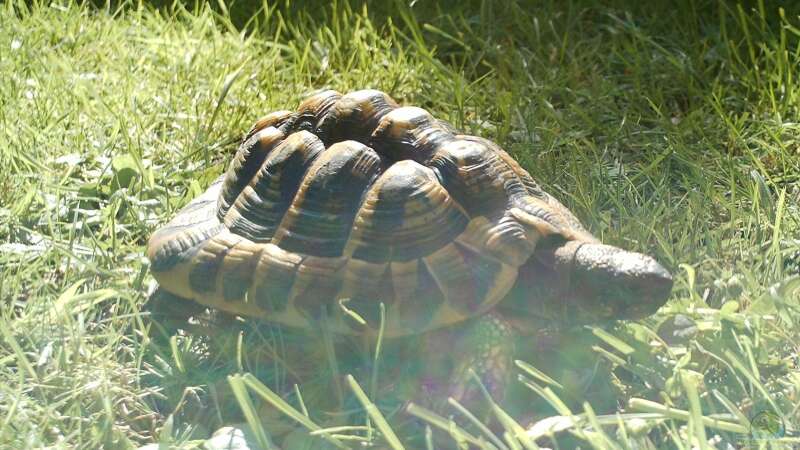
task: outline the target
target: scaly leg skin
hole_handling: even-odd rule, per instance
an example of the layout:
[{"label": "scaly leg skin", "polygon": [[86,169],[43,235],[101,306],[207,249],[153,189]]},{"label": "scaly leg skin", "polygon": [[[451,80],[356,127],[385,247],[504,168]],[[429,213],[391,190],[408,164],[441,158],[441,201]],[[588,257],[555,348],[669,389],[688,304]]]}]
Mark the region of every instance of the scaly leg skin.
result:
[{"label": "scaly leg skin", "polygon": [[462,325],[428,333],[424,339],[424,373],[421,383],[421,394],[434,399],[434,408],[444,412],[447,397],[452,397],[478,416],[488,414],[489,405],[471,373],[472,370],[495,402],[502,404],[509,384],[511,380],[516,334],[511,325],[497,312],[489,312]]}]

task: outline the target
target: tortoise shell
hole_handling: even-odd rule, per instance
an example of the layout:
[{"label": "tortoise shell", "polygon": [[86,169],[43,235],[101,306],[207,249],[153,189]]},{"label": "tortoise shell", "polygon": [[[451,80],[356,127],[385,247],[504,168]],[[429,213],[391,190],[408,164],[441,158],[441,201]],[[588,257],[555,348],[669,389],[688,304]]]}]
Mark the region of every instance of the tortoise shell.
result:
[{"label": "tortoise shell", "polygon": [[147,249],[155,279],[169,292],[230,313],[258,317],[296,327],[314,327],[323,316],[335,332],[358,333],[379,328],[383,307],[386,336],[414,334],[462,321],[488,311],[501,301],[514,285],[520,267],[529,259],[541,237],[556,236],[566,241],[597,242],[567,208],[545,192],[511,156],[487,139],[460,134],[451,126],[418,107],[400,106],[382,91],[362,90],[343,95],[329,89],[306,98],[295,112],[278,111],[261,118],[247,134],[225,174],[152,236]]}]

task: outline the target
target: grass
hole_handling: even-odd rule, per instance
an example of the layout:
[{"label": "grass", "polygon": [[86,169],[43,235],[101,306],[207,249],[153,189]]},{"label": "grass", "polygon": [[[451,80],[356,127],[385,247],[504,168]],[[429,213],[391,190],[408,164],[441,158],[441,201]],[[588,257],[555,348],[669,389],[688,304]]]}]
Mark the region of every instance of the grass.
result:
[{"label": "grass", "polygon": [[[800,433],[799,305],[800,239],[800,81],[800,10],[763,1],[744,4],[691,0],[634,6],[638,2],[500,2],[395,2],[368,8],[345,3],[192,6],[127,3],[105,6],[10,1],[0,5],[0,344],[0,448],[133,448],[150,442],[192,449],[223,424],[250,421],[257,445],[319,449],[321,435],[338,446],[448,448],[458,443],[486,448],[533,448],[537,445],[592,448],[787,448],[792,438],[755,441],[750,434],[750,420],[764,410],[780,416],[788,433]],[[265,324],[228,323],[233,332],[209,338],[187,334],[163,336],[154,331],[142,308],[153,282],[142,250],[150,233],[223,171],[242,133],[264,112],[295,106],[304,93],[324,86],[346,91],[368,86],[384,90],[402,103],[420,105],[465,130],[497,140],[604,241],[653,255],[675,273],[676,285],[669,304],[647,320],[576,331],[518,364],[519,387],[533,398],[522,413],[510,415],[489,402],[499,432],[456,403],[442,416],[415,405],[416,422],[383,401],[379,370],[339,378],[333,394],[325,389],[338,364],[327,347],[307,359],[326,370],[320,379],[294,387],[288,356],[291,337]]]}]

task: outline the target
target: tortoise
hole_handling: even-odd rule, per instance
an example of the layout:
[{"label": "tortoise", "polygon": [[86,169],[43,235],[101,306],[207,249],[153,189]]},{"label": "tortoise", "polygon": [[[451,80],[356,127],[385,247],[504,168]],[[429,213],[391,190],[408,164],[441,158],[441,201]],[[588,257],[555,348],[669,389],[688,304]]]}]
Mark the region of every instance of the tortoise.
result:
[{"label": "tortoise", "polygon": [[[655,312],[666,300],[672,288],[672,275],[651,257],[600,243],[566,207],[546,192],[510,155],[488,139],[458,133],[454,127],[418,107],[398,105],[388,94],[375,90],[360,90],[343,95],[330,89],[310,94],[295,111],[275,111],[258,120],[244,138],[226,173],[149,238],[147,253],[155,280],[169,293],[233,315],[256,317],[303,330],[317,330],[322,320],[332,333],[392,337],[427,335],[454,358],[450,395],[464,394],[465,370],[472,367],[495,392],[502,392],[514,350],[509,337],[532,329],[540,321],[577,324],[640,318]],[[441,346],[441,335],[451,339]],[[443,358],[441,350],[429,357]]]}]

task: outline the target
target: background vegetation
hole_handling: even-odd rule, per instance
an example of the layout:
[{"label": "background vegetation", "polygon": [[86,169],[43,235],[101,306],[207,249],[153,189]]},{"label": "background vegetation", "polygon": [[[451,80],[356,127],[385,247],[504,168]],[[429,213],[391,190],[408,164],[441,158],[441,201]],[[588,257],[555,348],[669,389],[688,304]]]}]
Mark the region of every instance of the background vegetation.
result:
[{"label": "background vegetation", "polygon": [[[798,277],[800,262],[800,80],[800,21],[797,8],[764,1],[744,4],[720,1],[626,2],[495,1],[350,3],[300,2],[199,5],[178,3],[84,4],[8,1],[0,6],[0,356],[0,448],[132,448],[152,442],[192,449],[223,424],[251,419],[256,445],[316,449],[322,444],[299,427],[273,407],[266,387],[284,396],[307,426],[354,425],[334,431],[336,445],[395,446],[392,429],[407,448],[450,448],[458,442],[485,448],[535,448],[536,444],[606,448],[690,448],[787,447],[797,431],[800,400]],[[264,112],[294,107],[305,93],[323,86],[345,91],[366,87],[385,90],[402,103],[420,105],[461,128],[499,142],[604,241],[654,255],[676,275],[672,300],[654,317],[604,330],[587,328],[537,352],[517,370],[536,400],[514,423],[495,410],[501,425],[486,431],[453,406],[454,422],[432,417],[410,423],[399,407],[381,404],[380,389],[367,389],[378,412],[343,379],[339,413],[314,408],[324,391],[310,382],[295,389],[277,355],[286,352],[281,332],[264,324],[228,323],[236,332],[210,337],[156,333],[142,308],[153,282],[142,250],[150,233],[223,171],[243,132]],[[785,428],[760,441],[751,436],[751,418],[764,410],[779,418]],[[322,351],[310,361],[322,368],[333,365]],[[266,425],[256,425],[249,407],[262,410]],[[355,375],[358,385],[371,387],[370,376]],[[523,436],[518,425],[535,427]]]}]

